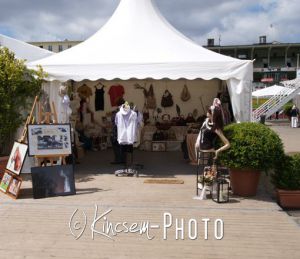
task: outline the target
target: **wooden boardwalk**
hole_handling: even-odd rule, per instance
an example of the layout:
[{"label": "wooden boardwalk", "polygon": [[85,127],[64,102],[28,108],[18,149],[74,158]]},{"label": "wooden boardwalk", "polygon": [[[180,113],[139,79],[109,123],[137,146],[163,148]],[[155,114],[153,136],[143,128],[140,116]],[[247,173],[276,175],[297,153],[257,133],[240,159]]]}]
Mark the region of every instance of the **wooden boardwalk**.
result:
[{"label": "wooden boardwalk", "polygon": [[[194,183],[195,177],[191,175],[177,175],[176,178],[184,180],[185,184],[144,184],[145,177],[135,178],[116,177],[105,173],[104,175],[77,175],[77,188],[78,192],[77,196],[60,197],[37,200],[33,200],[31,194],[31,180],[24,181],[22,198],[16,201],[12,200],[1,194],[0,219],[1,217],[0,258],[215,258],[299,258],[300,252],[300,227],[269,198],[262,192],[253,199],[246,199],[233,197],[231,203],[225,204],[217,204],[210,200],[194,200]],[[149,241],[146,234],[132,233],[118,233],[112,240],[99,234],[95,234],[93,241],[91,226],[94,219],[95,205],[98,206],[98,216],[109,209],[113,210],[107,215],[107,220],[115,224],[119,222],[138,223],[149,221],[151,225],[159,225],[160,229],[150,229],[149,234],[153,239]],[[71,216],[76,209],[78,210],[73,219],[71,226],[77,221],[84,222],[83,210],[87,217],[86,229],[81,237],[77,241],[70,231],[69,224]],[[214,223],[215,219],[222,219],[224,223],[224,236],[222,240],[216,240],[214,232]],[[188,223],[190,219],[196,219],[198,226],[197,240],[190,240],[188,230]],[[164,224],[163,215],[168,212],[172,215],[172,227],[167,229],[167,240],[163,240]],[[176,217],[180,223],[184,218],[184,240],[176,240]],[[207,235],[209,239],[205,240],[205,218],[209,218]],[[100,219],[96,225],[96,230],[101,231],[104,220]],[[73,233],[78,236],[79,230],[72,228]]]},{"label": "wooden boardwalk", "polygon": [[[217,204],[210,200],[194,200],[195,190],[195,168],[181,162],[181,155],[175,152],[165,153],[136,154],[136,161],[144,163],[146,176],[137,178],[123,178],[112,175],[114,167],[108,165],[112,156],[107,152],[100,152],[86,158],[85,162],[77,167],[76,176],[77,195],[36,200],[32,199],[31,181],[28,174],[23,183],[21,198],[15,201],[0,193],[0,218],[1,222],[0,251],[0,258],[144,258],[223,258],[284,258],[293,259],[300,258],[300,228],[292,218],[278,206],[266,191],[271,189],[267,183],[266,177],[262,177],[258,195],[251,199],[232,197],[231,202],[227,204]],[[106,216],[106,222],[103,217],[96,222],[94,230],[101,231],[103,224],[108,221],[115,224],[127,222],[127,226],[135,222],[139,225],[149,220],[149,225],[158,227],[149,230],[149,236],[154,238],[149,241],[146,234],[132,233],[120,233],[111,239],[96,233],[92,239],[92,224],[94,220],[95,205],[99,206],[97,217],[106,211],[111,210]],[[273,127],[284,140],[286,152],[300,151],[299,135],[300,129]],[[184,180],[184,184],[145,184],[144,180],[151,176],[160,177],[161,171],[167,177]],[[220,240],[215,239],[215,219],[221,219],[224,224],[224,237]],[[194,219],[198,227],[197,239],[193,240],[189,238],[189,219]],[[164,241],[164,212],[172,215],[172,227],[166,228],[168,238]],[[81,237],[76,240],[69,227],[70,217],[77,210],[70,225],[74,235],[77,237],[85,224],[86,228]],[[176,227],[176,218],[178,227],[184,219],[184,240],[180,239],[180,231]],[[209,219],[206,241],[205,237],[205,225],[202,219]],[[84,212],[88,221],[84,224]],[[191,230],[190,237],[195,234]],[[179,236],[176,241],[176,231]]]}]

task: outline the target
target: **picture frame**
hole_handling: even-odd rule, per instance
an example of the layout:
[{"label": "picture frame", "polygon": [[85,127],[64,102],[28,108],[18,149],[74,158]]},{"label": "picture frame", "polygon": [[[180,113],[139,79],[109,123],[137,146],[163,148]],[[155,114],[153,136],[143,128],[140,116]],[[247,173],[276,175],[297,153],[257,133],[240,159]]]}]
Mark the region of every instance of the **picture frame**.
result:
[{"label": "picture frame", "polygon": [[71,128],[70,124],[29,124],[28,127],[28,145],[29,147],[28,152],[29,156],[38,156],[67,155],[72,154]]},{"label": "picture frame", "polygon": [[166,142],[152,142],[152,151],[155,152],[165,152],[166,150]]},{"label": "picture frame", "polygon": [[33,195],[34,199],[38,199],[43,198],[59,196],[74,195],[76,194],[75,181],[73,170],[73,165],[61,165],[59,166],[37,167],[32,167],[31,171],[33,190]]},{"label": "picture frame", "polygon": [[28,149],[28,145],[15,141],[9,157],[8,164],[7,162],[6,169],[9,171],[17,175],[18,175],[21,173],[24,163]]},{"label": "picture frame", "polygon": [[22,183],[22,178],[15,175],[13,175],[10,184],[6,193],[9,196],[14,199],[17,199],[19,195]]},{"label": "picture frame", "polygon": [[5,170],[3,177],[1,180],[0,185],[0,190],[5,193],[6,193],[12,179],[12,177],[11,173],[7,170]]}]

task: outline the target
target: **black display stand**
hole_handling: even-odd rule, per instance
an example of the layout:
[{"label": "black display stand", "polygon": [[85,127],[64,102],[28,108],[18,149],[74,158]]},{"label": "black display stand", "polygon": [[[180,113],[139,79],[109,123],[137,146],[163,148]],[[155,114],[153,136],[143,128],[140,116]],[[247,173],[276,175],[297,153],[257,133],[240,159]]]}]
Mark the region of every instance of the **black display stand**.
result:
[{"label": "black display stand", "polygon": [[215,155],[215,153],[214,151],[210,151],[198,150],[197,153],[197,163],[196,182],[196,194],[198,197],[200,189],[201,191],[204,186],[204,177],[202,183],[200,183],[202,186],[202,188],[199,188],[199,176],[203,176],[205,166],[212,166],[213,164],[213,159]]},{"label": "black display stand", "polygon": [[123,169],[115,171],[115,175],[118,176],[134,176],[138,177],[139,176],[137,168],[134,164],[133,161],[133,149],[134,151],[133,145],[126,145],[124,146],[120,145],[122,150],[122,152],[124,155],[125,162],[124,167]]}]

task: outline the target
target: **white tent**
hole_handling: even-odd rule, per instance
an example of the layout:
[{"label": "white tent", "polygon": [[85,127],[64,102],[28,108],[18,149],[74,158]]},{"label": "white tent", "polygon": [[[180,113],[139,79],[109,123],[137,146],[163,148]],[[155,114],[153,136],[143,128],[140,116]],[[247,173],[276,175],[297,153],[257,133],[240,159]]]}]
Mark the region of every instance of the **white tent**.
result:
[{"label": "white tent", "polygon": [[285,88],[283,86],[275,85],[274,85],[272,86],[257,90],[253,92],[252,91],[252,96],[255,97],[269,97],[277,94]]},{"label": "white tent", "polygon": [[234,114],[237,121],[250,121],[251,101],[251,83],[253,76],[253,61],[239,60],[210,51],[196,44],[172,27],[161,15],[152,0],[122,0],[117,9],[108,22],[97,32],[84,42],[72,48],[47,58],[33,62],[30,66],[41,65],[49,75],[49,81],[55,80],[66,81],[70,79],[80,81],[85,79],[92,80],[102,79],[107,80],[119,79],[123,80],[136,79],[146,79],[150,78],[158,80],[167,78],[173,80],[182,78],[190,80],[199,79],[210,80],[216,78],[222,80],[227,80],[231,97]]},{"label": "white tent", "polygon": [[15,53],[15,57],[18,59],[23,59],[29,62],[47,57],[54,54],[54,53],[49,51],[29,44],[0,34],[0,46],[2,46],[6,47],[11,51]]}]

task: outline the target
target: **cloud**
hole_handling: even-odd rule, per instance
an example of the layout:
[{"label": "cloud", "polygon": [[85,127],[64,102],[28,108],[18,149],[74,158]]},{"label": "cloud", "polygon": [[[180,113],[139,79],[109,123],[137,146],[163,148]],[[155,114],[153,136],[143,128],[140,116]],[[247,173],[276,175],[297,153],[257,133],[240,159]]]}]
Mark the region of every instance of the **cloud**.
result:
[{"label": "cloud", "polygon": [[[221,38],[221,45],[240,44],[250,44],[257,43],[259,36],[266,34],[268,41],[291,42],[300,42],[300,35],[298,27],[300,23],[300,6],[297,0],[255,0],[251,1],[241,0],[212,0],[208,1],[200,0],[155,0],[159,9],[169,22],[180,31],[200,44],[205,45],[208,38],[215,38],[216,44]],[[72,0],[54,0],[50,1],[32,0],[1,0],[0,19],[0,32],[22,40],[29,41],[62,40],[66,39],[75,40],[84,40],[96,32],[109,18],[118,5],[119,0],[90,0],[86,1]]]}]

